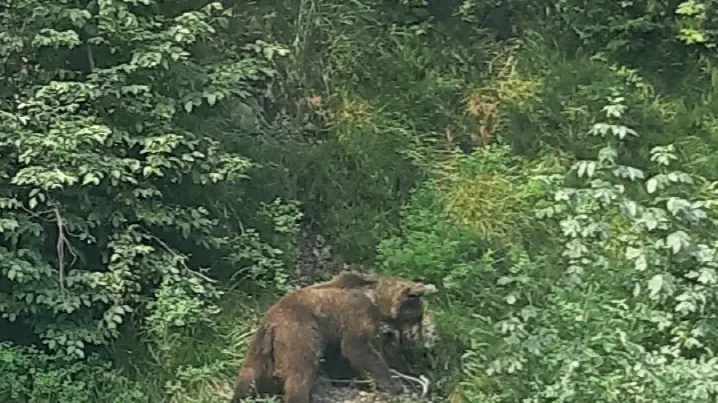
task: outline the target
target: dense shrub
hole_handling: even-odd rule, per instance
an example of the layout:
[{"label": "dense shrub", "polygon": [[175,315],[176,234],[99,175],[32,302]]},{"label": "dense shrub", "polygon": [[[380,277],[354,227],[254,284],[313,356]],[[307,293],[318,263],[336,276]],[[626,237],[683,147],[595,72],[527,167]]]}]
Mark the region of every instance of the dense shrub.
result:
[{"label": "dense shrub", "polygon": [[[0,304],[2,338],[18,345],[40,347],[44,352],[4,344],[4,355],[12,357],[1,370],[10,380],[22,361],[34,356],[59,372],[67,364],[67,374],[41,374],[46,370],[40,362],[30,368],[36,373],[21,386],[11,386],[14,399],[37,401],[94,401],[72,395],[81,385],[68,386],[67,392],[53,392],[51,383],[86,382],[85,388],[119,387],[91,383],[94,369],[71,361],[111,345],[127,325],[137,325],[153,336],[212,324],[219,290],[210,275],[230,276],[238,270],[268,292],[286,289],[286,275],[278,248],[271,243],[273,234],[295,230],[296,206],[277,199],[229,200],[225,190],[241,186],[252,166],[250,160],[183,122],[220,102],[251,97],[273,73],[262,43],[233,44],[221,33],[228,22],[226,13],[217,2],[185,12],[162,10],[157,2],[102,1],[84,5],[61,2],[47,3],[28,0],[0,10],[2,73],[0,108],[1,185]],[[254,216],[252,223],[265,223],[266,230],[243,228],[240,216]],[[49,383],[46,391],[28,388],[34,383]]]},{"label": "dense shrub", "polygon": [[93,357],[84,362],[75,360],[74,357],[61,353],[51,356],[31,347],[20,347],[0,342],[0,367],[3,371],[3,375],[0,379],[0,400],[8,402],[70,402],[87,403],[101,401],[117,403],[137,403],[147,401],[147,396],[130,380],[117,371],[110,368],[110,364]]},{"label": "dense shrub", "polygon": [[[463,351],[453,346],[444,356],[448,366],[461,352],[462,372],[455,387],[468,401],[622,401],[629,396],[631,401],[708,401],[718,392],[718,360],[715,356],[715,329],[707,319],[716,313],[716,211],[718,199],[714,181],[681,171],[676,146],[671,144],[650,149],[650,163],[644,170],[618,162],[634,149],[628,138],[641,138],[637,131],[621,123],[627,108],[620,96],[602,109],[605,115],[586,131],[605,143],[594,158],[575,162],[569,169],[545,165],[533,172],[527,166],[512,175],[505,172],[522,164],[500,148],[465,157],[463,166],[483,166],[496,175],[503,174],[507,183],[504,193],[495,194],[481,169],[467,172],[491,194],[471,193],[474,201],[461,211],[485,210],[475,229],[453,223],[448,208],[456,203],[456,194],[439,192],[431,182],[415,195],[406,215],[403,235],[381,243],[382,261],[390,272],[428,279],[441,284],[446,300],[438,307],[446,335],[463,343]],[[513,199],[526,204],[523,216],[534,216],[530,225],[506,215],[515,209]],[[503,233],[506,225],[528,228],[495,245],[487,241]]]}]

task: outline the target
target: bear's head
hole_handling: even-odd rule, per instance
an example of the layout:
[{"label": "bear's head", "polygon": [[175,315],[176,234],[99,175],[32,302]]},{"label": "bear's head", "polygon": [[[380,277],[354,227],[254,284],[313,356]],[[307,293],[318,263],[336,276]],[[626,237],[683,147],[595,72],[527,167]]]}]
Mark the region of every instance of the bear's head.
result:
[{"label": "bear's head", "polygon": [[423,297],[435,294],[438,290],[434,285],[405,280],[398,278],[386,276],[381,276],[372,288],[374,301],[379,309],[383,321],[397,329],[401,329],[416,325],[421,322],[424,316],[424,306]]}]

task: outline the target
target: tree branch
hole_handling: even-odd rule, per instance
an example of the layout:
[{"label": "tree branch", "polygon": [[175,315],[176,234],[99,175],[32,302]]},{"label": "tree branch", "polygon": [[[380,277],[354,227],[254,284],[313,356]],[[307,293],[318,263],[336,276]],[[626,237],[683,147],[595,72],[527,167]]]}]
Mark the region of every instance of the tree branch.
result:
[{"label": "tree branch", "polygon": [[65,235],[65,228],[64,221],[57,207],[53,209],[53,211],[55,216],[58,233],[57,237],[56,248],[58,263],[59,282],[61,290],[64,294],[65,290],[65,247],[73,257],[73,261],[69,264],[73,265],[77,258],[77,254]]},{"label": "tree branch", "polygon": [[172,248],[159,238],[151,234],[147,233],[146,237],[147,236],[159,244],[161,247],[174,256],[178,258],[179,262],[183,269],[189,273],[198,277],[208,282],[216,284],[217,280],[211,278],[204,274],[194,270],[190,269],[186,263],[184,257],[177,253]]}]

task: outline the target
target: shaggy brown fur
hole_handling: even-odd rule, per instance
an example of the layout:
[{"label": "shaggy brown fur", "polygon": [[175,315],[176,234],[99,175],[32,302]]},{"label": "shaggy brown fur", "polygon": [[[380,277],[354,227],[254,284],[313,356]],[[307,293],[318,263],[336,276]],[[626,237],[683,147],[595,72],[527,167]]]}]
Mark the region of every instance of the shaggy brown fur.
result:
[{"label": "shaggy brown fur", "polygon": [[373,286],[380,281],[380,277],[372,274],[346,270],[341,272],[328,281],[315,284],[305,287],[307,289],[324,289],[331,288],[358,289]]},{"label": "shaggy brown fur", "polygon": [[355,290],[361,291],[372,299],[379,309],[383,320],[389,325],[399,330],[409,327],[421,322],[424,312],[424,306],[421,297],[437,292],[436,287],[418,282],[408,281],[394,277],[368,274],[351,271],[344,271],[335,276],[329,281],[306,287],[306,289],[330,289],[335,288]]},{"label": "shaggy brown fur", "polygon": [[[408,296],[401,303],[385,301],[378,306],[392,307],[399,307],[395,314],[391,314],[396,319],[385,322],[378,333],[372,341],[374,346],[391,368],[404,372],[410,369],[405,357],[415,352],[410,350],[416,349],[416,340],[404,340],[405,335],[412,335],[414,339],[423,338],[424,322],[428,319],[431,324],[431,318],[425,311],[425,301],[417,296]],[[436,292],[435,286],[405,281],[390,277],[379,277],[372,275],[353,272],[342,272],[329,281],[311,286],[313,288],[343,288],[358,289],[370,296],[377,304],[383,297],[394,296],[401,300],[402,294],[406,289],[403,285],[419,287],[425,296]],[[319,372],[324,376],[341,384],[360,375],[342,355],[340,345],[328,345],[325,349]],[[404,289],[397,292],[392,290]]]},{"label": "shaggy brown fur", "polygon": [[394,394],[402,392],[400,386],[392,380],[387,364],[370,342],[381,322],[399,325],[404,321],[416,317],[414,300],[418,300],[421,296],[436,292],[436,287],[383,276],[375,277],[355,273],[345,272],[327,282],[304,288],[283,297],[268,310],[250,344],[236,383],[232,403],[239,403],[243,398],[261,393],[284,393],[284,403],[311,403],[311,389],[319,367],[319,363],[325,351],[332,346],[338,346],[342,356],[348,361],[353,369],[359,372],[368,372],[382,388]]}]

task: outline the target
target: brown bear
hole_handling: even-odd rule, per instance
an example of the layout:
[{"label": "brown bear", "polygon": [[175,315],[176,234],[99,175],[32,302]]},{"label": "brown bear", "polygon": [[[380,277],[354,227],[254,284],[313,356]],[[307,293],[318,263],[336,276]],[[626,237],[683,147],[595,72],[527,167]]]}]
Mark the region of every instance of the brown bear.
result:
[{"label": "brown bear", "polygon": [[416,320],[421,297],[437,292],[434,286],[391,277],[364,275],[359,273],[343,272],[327,282],[300,289],[283,297],[268,310],[250,344],[236,383],[232,403],[239,403],[243,398],[263,393],[284,393],[284,403],[311,403],[311,390],[320,365],[320,360],[327,350],[335,346],[356,372],[369,372],[380,387],[393,394],[401,393],[401,387],[392,380],[389,368],[381,355],[372,344],[372,339],[382,322],[401,329],[403,321]]},{"label": "brown bear", "polygon": [[[373,340],[374,346],[391,368],[405,373],[411,370],[410,366],[424,366],[427,362],[422,362],[429,350],[434,347],[438,337],[433,316],[426,309],[426,301],[422,298],[409,297],[402,305],[395,319],[389,323],[383,322]],[[386,291],[397,284],[391,277],[378,277],[370,275],[348,272],[344,272],[329,281],[311,286],[313,288],[347,288],[360,289],[375,300],[375,294],[384,295],[393,295],[392,291]],[[354,369],[346,358],[342,356],[340,346],[336,345],[328,345],[325,350],[320,365],[320,375],[327,380],[339,385],[345,384],[352,379],[357,378],[360,374]],[[430,286],[425,286],[429,289],[426,295],[436,291]]]}]

